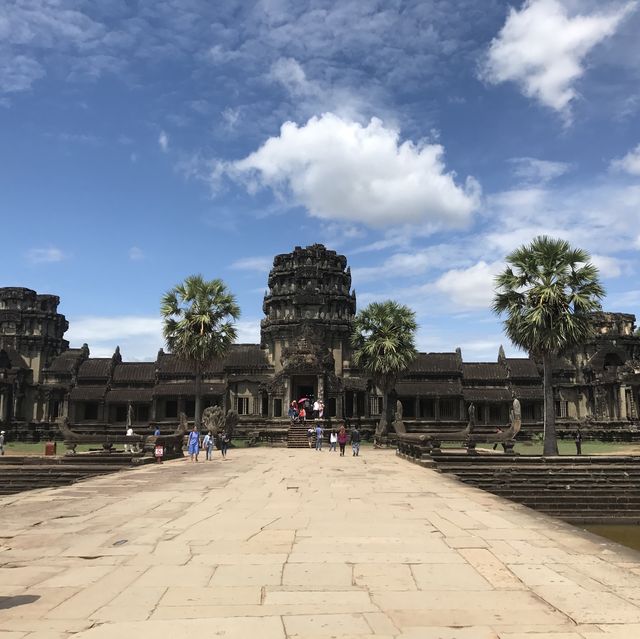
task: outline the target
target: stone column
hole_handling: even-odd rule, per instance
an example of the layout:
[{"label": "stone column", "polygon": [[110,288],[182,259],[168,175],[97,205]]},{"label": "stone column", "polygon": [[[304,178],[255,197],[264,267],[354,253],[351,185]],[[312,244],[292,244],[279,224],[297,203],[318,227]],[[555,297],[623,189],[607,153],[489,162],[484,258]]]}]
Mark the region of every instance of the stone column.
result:
[{"label": "stone column", "polygon": [[415,398],[415,408],[414,413],[415,419],[418,419],[419,415],[419,410],[420,400],[419,396]]},{"label": "stone column", "polygon": [[2,423],[6,421],[5,415],[6,403],[5,397],[5,393],[4,391],[0,391],[0,423]]},{"label": "stone column", "polygon": [[320,398],[324,401],[325,397],[324,396],[324,376],[322,375],[318,375],[317,378],[317,391],[316,398]]},{"label": "stone column", "polygon": [[434,417],[435,421],[440,421],[440,399],[436,398],[434,402]]},{"label": "stone column", "polygon": [[626,386],[621,385],[619,388],[619,420],[627,420],[627,407],[626,402],[627,394],[627,390]]},{"label": "stone column", "polygon": [[291,382],[290,378],[285,378],[284,383],[284,389],[283,402],[284,404],[283,409],[284,415],[288,414],[288,411],[291,404],[292,399],[291,394]]},{"label": "stone column", "polygon": [[185,398],[183,397],[179,397],[177,401],[177,405],[178,417],[180,416],[180,413],[186,413],[185,408]]}]

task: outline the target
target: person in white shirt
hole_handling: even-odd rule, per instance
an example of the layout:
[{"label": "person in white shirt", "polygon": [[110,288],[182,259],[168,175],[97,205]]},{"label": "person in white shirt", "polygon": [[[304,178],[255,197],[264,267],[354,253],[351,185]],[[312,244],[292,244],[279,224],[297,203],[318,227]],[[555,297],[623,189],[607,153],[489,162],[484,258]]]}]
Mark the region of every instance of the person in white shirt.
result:
[{"label": "person in white shirt", "polygon": [[316,399],[313,404],[313,418],[316,419],[319,417],[320,405],[320,403],[318,399]]},{"label": "person in white shirt", "polygon": [[332,430],[331,434],[330,435],[330,452],[334,451],[335,453],[337,444],[338,438],[337,434],[335,430]]}]

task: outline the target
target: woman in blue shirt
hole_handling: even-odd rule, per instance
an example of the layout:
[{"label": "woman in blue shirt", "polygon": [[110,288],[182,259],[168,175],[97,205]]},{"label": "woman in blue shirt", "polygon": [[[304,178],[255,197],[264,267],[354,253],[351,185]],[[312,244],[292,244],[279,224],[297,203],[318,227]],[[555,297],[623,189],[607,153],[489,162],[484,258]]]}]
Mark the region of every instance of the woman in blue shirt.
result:
[{"label": "woman in blue shirt", "polygon": [[196,426],[194,425],[192,430],[189,434],[188,439],[188,453],[189,453],[191,462],[197,462],[199,453],[200,443],[199,433]]}]

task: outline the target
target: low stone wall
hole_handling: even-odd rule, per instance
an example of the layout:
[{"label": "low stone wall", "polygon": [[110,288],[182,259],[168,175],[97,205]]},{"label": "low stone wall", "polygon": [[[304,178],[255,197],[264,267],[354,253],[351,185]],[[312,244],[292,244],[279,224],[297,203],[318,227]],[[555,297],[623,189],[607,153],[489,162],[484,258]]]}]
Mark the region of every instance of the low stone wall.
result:
[{"label": "low stone wall", "polygon": [[464,453],[450,453],[413,455],[405,453],[398,453],[404,458],[437,471],[454,475],[464,483],[573,523],[640,524],[640,457],[630,456],[564,456],[552,457],[530,456],[507,456],[499,454],[480,454],[472,457]]}]

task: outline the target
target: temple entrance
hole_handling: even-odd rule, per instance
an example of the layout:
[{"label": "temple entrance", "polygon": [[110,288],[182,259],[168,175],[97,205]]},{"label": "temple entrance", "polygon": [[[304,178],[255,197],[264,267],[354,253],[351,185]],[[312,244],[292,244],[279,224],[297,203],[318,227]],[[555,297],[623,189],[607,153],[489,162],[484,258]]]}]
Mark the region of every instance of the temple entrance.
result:
[{"label": "temple entrance", "polygon": [[317,378],[313,376],[294,376],[292,379],[292,384],[293,394],[292,399],[296,400],[296,401],[302,398],[309,398],[313,401],[316,397],[316,392]]}]

